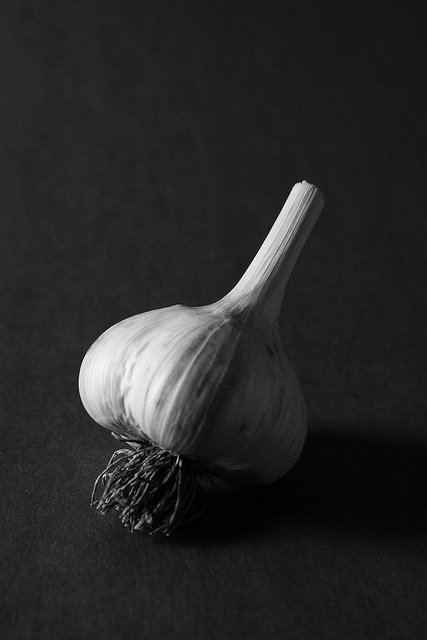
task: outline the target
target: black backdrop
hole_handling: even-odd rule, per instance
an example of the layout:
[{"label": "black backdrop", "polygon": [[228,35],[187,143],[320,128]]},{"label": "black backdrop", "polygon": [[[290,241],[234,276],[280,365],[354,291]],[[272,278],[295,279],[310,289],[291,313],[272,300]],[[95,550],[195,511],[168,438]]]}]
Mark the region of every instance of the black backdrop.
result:
[{"label": "black backdrop", "polygon": [[[420,639],[425,637],[425,496],[426,410],[423,341],[426,305],[423,284],[425,240],[422,85],[422,3],[199,1],[33,1],[0,2],[0,391],[1,563],[0,636],[7,639],[235,638],[256,639]],[[110,435],[91,421],[80,404],[76,383],[81,359],[92,341],[111,324],[134,313],[179,302],[196,306],[215,301],[232,287],[252,258],[294,184],[304,178],[324,191],[326,205],[289,282],[281,319],[283,338],[306,395],[310,426],[307,444],[300,461],[283,480],[262,489],[211,494],[205,515],[167,540],[129,532],[113,516],[104,518],[88,506],[92,483],[117,445]]]}]

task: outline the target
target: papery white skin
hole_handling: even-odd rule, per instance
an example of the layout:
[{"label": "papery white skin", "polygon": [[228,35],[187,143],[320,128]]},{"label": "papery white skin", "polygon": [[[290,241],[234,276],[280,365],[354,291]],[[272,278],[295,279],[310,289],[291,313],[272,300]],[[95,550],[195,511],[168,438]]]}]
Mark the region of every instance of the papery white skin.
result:
[{"label": "papery white skin", "polygon": [[203,307],[186,307],[179,305],[140,314],[118,323],[102,334],[89,350],[82,363],[79,380],[79,389],[84,406],[94,420],[111,431],[131,439],[149,438],[163,448],[182,455],[195,456],[208,472],[240,483],[265,484],[282,477],[298,459],[306,439],[307,423],[305,404],[297,378],[282,348],[277,322],[286,282],[302,246],[323,206],[323,198],[316,188],[304,182],[295,186],[274,226],[251,265],[234,289],[218,303]]},{"label": "papery white skin", "polygon": [[96,341],[87,354],[81,368],[80,391],[84,406],[94,420],[110,430],[133,439],[147,436],[162,447],[173,452],[202,458],[213,472],[224,477],[250,483],[268,483],[282,476],[298,458],[306,437],[306,416],[303,398],[293,369],[278,343],[280,338],[271,326],[267,335],[259,336],[256,328],[250,329],[233,317],[222,319],[209,308],[187,308],[178,305],[134,316],[113,326]]}]

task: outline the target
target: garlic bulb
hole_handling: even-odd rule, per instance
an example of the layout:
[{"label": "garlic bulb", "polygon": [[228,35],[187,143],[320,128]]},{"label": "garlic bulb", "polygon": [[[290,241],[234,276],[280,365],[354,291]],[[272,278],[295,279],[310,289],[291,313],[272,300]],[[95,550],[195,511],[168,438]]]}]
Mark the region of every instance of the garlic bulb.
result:
[{"label": "garlic bulb", "polygon": [[295,185],[269,234],[243,277],[226,296],[214,304],[192,308],[179,305],[139,314],[118,323],[103,333],[88,351],[81,365],[79,387],[83,405],[94,420],[131,446],[116,453],[95,484],[95,492],[101,480],[106,486],[101,498],[93,501],[103,513],[117,507],[124,523],[135,529],[148,528],[168,534],[179,524],[197,513],[196,503],[200,496],[199,477],[204,473],[244,484],[266,484],[278,479],[292,467],[300,455],[306,438],[307,422],[304,400],[297,378],[283,350],[278,329],[278,320],[286,283],[301,249],[323,206],[323,196],[316,187],[304,182]]}]

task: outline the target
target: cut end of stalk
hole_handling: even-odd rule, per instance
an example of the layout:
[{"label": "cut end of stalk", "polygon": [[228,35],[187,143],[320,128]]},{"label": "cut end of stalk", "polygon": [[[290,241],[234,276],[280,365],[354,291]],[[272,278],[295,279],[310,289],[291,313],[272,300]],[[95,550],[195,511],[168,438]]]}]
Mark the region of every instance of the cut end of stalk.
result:
[{"label": "cut end of stalk", "polygon": [[[200,483],[201,473],[190,459],[167,451],[152,442],[142,442],[134,449],[122,449],[114,453],[106,469],[100,474],[95,482],[90,505],[95,507],[104,515],[114,508],[119,512],[119,517],[124,525],[133,530],[145,530],[152,534],[161,533],[168,536],[178,527],[202,514],[205,504],[205,495]],[[96,499],[95,496],[101,483],[104,487],[101,497]]]}]

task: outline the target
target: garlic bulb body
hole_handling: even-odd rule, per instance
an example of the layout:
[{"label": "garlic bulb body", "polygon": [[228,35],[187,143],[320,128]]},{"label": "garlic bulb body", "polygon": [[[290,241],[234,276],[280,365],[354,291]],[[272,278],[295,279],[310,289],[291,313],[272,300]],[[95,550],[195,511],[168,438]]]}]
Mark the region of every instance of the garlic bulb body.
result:
[{"label": "garlic bulb body", "polygon": [[139,314],[116,324],[101,335],[88,351],[81,365],[79,384],[81,399],[87,411],[96,422],[127,440],[154,442],[162,450],[193,460],[210,474],[247,484],[266,484],[283,476],[298,459],[306,439],[307,421],[304,400],[296,375],[283,349],[278,328],[278,318],[286,283],[300,251],[323,206],[323,197],[316,187],[304,182],[295,185],[279,216],[248,270],[230,293],[216,303],[201,307],[174,306]]},{"label": "garlic bulb body", "polygon": [[192,308],[177,306],[137,315],[115,325],[102,335],[88,353],[81,369],[80,386],[83,404],[93,419],[106,428],[130,439],[149,438],[163,448],[176,453],[199,458],[212,473],[241,482],[263,484],[283,476],[299,456],[306,437],[306,419],[304,402],[296,376],[280,345],[280,338],[275,324],[264,324],[262,332],[254,322],[214,306]]}]

